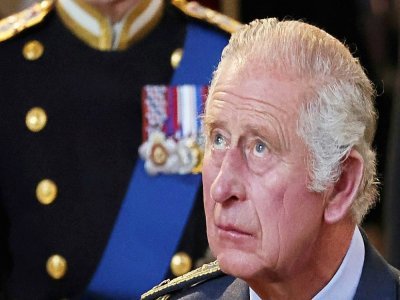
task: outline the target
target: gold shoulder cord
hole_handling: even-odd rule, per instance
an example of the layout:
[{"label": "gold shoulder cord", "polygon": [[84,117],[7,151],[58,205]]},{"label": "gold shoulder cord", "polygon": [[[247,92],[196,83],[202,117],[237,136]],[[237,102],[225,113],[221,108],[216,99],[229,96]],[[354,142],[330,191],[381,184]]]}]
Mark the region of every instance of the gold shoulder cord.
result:
[{"label": "gold shoulder cord", "polygon": [[141,300],[145,300],[148,297],[155,294],[167,289],[172,288],[183,283],[187,283],[194,282],[198,279],[205,276],[205,275],[209,275],[220,271],[219,265],[217,261],[211,262],[213,263],[206,264],[199,268],[171,280],[166,280],[162,282],[141,296]]},{"label": "gold shoulder cord", "polygon": [[201,5],[195,1],[191,1],[189,2],[185,0],[172,0],[172,4],[180,10],[185,14],[189,16],[209,23],[216,26],[225,31],[229,33],[233,33],[237,31],[243,24],[233,19],[214,10],[208,8]]},{"label": "gold shoulder cord", "polygon": [[44,18],[51,10],[54,5],[55,0],[43,0],[43,1],[36,3],[24,10],[15,14],[9,16],[1,20],[0,21],[0,42],[4,41],[16,35],[24,30],[37,24],[41,22]]}]

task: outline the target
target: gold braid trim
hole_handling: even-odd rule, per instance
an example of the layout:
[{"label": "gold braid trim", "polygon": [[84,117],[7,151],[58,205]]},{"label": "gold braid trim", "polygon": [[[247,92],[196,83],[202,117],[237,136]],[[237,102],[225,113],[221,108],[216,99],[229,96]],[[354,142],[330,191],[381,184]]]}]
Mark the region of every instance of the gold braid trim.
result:
[{"label": "gold braid trim", "polygon": [[34,4],[26,9],[22,11],[0,20],[0,42],[4,41],[18,34],[26,29],[31,27],[41,22],[48,13],[50,12],[54,5],[55,0],[44,0]]},{"label": "gold braid trim", "polygon": [[236,32],[243,24],[233,19],[214,10],[208,8],[201,5],[195,1],[191,1],[189,2],[185,0],[172,0],[172,4],[180,10],[185,14],[189,16],[209,23],[218,27],[223,30],[227,32],[232,33]]},{"label": "gold braid trim", "polygon": [[186,283],[190,284],[202,279],[207,275],[209,275],[213,273],[220,272],[220,268],[218,263],[219,262],[215,261],[211,263],[206,264],[199,268],[171,280],[169,279],[165,280],[141,296],[141,300],[144,300],[153,295],[158,294],[162,292],[167,290],[171,290],[175,287],[180,285]]}]

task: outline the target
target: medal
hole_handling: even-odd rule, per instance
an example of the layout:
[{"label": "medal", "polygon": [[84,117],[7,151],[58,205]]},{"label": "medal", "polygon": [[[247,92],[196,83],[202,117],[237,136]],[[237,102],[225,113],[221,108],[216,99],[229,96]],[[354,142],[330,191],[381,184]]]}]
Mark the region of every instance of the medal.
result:
[{"label": "medal", "polygon": [[140,156],[145,162],[145,169],[149,174],[154,175],[159,173],[170,174],[196,174],[201,172],[201,164],[203,153],[202,147],[200,145],[200,137],[202,126],[200,115],[202,114],[207,92],[207,86],[188,85],[176,86],[152,85],[143,87],[142,96],[143,124],[143,142],[139,149]]},{"label": "medal", "polygon": [[150,158],[152,162],[156,165],[161,166],[165,164],[168,159],[168,153],[164,146],[161,144],[155,144],[152,146]]}]

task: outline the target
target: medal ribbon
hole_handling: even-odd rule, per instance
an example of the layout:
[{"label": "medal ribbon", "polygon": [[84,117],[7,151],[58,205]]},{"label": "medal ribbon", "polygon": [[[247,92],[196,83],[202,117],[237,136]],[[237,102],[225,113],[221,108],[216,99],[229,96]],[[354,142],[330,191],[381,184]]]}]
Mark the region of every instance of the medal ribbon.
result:
[{"label": "medal ribbon", "polygon": [[156,131],[163,131],[167,137],[173,137],[179,140],[190,137],[196,140],[201,131],[201,120],[200,115],[203,109],[206,97],[207,87],[200,85],[192,85],[187,84],[179,86],[148,85],[143,88],[142,98],[143,116],[143,126],[144,130],[143,139],[145,142],[151,134]]}]

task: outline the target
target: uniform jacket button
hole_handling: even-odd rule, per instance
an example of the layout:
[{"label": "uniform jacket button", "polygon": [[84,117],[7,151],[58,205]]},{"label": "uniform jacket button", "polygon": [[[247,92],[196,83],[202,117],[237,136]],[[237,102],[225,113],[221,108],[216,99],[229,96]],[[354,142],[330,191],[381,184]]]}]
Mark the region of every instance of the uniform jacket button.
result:
[{"label": "uniform jacket button", "polygon": [[183,252],[178,252],[173,256],[171,261],[170,266],[172,273],[176,276],[180,276],[190,271],[192,267],[192,260],[190,256],[187,253]]},{"label": "uniform jacket button", "polygon": [[52,278],[56,280],[60,279],[64,277],[67,271],[67,262],[66,260],[63,256],[56,254],[49,257],[46,264],[46,268],[48,275]]},{"label": "uniform jacket button", "polygon": [[26,60],[33,61],[38,59],[43,55],[44,51],[44,47],[42,43],[36,40],[33,40],[26,43],[23,48],[23,55]]},{"label": "uniform jacket button", "polygon": [[38,183],[36,190],[36,195],[37,199],[41,204],[46,205],[50,204],[54,202],[57,196],[58,189],[57,186],[52,180],[48,179],[44,179]]},{"label": "uniform jacket button", "polygon": [[183,49],[181,48],[176,48],[171,55],[170,62],[173,69],[176,69],[180,64],[183,54]]},{"label": "uniform jacket button", "polygon": [[47,121],[47,115],[44,109],[43,109],[39,107],[34,107],[27,112],[25,121],[28,129],[33,132],[38,132],[42,130],[46,125]]}]

